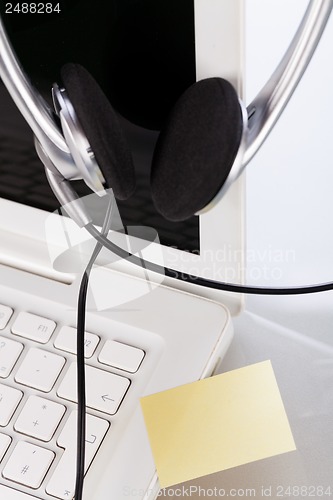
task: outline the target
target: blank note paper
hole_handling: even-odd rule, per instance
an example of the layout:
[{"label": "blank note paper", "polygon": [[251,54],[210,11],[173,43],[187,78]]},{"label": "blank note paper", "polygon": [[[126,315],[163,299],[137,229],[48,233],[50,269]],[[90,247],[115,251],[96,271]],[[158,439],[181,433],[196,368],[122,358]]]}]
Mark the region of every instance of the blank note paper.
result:
[{"label": "blank note paper", "polygon": [[162,488],[209,474],[294,450],[295,445],[278,387],[270,361],[266,361],[206,379],[142,398],[141,404],[156,465],[160,484]]}]

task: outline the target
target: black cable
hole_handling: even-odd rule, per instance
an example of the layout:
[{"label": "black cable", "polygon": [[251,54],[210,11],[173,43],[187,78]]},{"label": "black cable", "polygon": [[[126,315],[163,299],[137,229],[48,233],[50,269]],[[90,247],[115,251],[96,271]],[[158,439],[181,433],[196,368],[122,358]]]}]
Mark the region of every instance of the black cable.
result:
[{"label": "black cable", "polygon": [[[79,290],[77,310],[77,392],[78,404],[77,427],[77,445],[76,468],[75,500],[81,500],[82,498],[85,469],[85,446],[86,424],[86,405],[85,382],[85,361],[84,346],[85,328],[86,306],[87,293],[90,274],[95,261],[97,257],[104,245],[100,242],[97,242],[92,254],[82,276]],[[112,211],[112,198],[110,198],[109,203],[104,222],[101,235],[105,236],[109,229]]]},{"label": "black cable", "polygon": [[84,477],[85,449],[86,408],[85,385],[85,369],[84,346],[86,303],[87,292],[90,273],[94,263],[103,246],[119,257],[127,260],[136,266],[143,267],[151,271],[186,282],[214,289],[237,293],[268,295],[289,295],[318,293],[333,289],[333,282],[324,283],[305,286],[276,288],[268,287],[257,287],[220,282],[197,276],[193,276],[143,259],[125,250],[109,240],[104,235],[108,233],[112,209],[112,198],[110,200],[101,233],[91,222],[84,227],[97,242],[92,254],[81,279],[78,300],[77,323],[77,382],[78,404],[77,437],[77,444],[75,500],[82,500],[82,496]]},{"label": "black cable", "polygon": [[[305,286],[291,287],[259,287],[226,283],[212,280],[197,276],[193,276],[186,273],[165,267],[159,264],[144,260],[145,267],[149,270],[182,281],[213,289],[236,293],[267,295],[292,295],[316,293],[333,290],[333,282],[323,283]],[[127,260],[137,266],[142,267],[142,259],[125,250],[106,238],[91,222],[84,227],[99,243],[119,257]]]}]

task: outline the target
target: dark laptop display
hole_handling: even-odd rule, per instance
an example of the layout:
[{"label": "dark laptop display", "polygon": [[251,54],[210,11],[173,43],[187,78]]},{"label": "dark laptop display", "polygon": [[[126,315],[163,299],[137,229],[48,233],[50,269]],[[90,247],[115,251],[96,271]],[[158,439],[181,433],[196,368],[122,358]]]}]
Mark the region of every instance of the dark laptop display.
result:
[{"label": "dark laptop display", "polygon": [[[195,81],[195,48],[193,0],[167,0],[99,0],[95,2],[68,0],[58,2],[60,11],[41,15],[21,14],[3,15],[12,42],[22,64],[33,82],[49,102],[52,84],[58,79],[61,66],[67,62],[78,62],[87,68],[97,80],[119,114],[133,154],[137,177],[137,188],[135,193],[128,201],[118,203],[124,225],[148,225],[157,229],[161,242],[184,250],[199,251],[199,229],[197,216],[183,223],[173,223],[166,221],[156,212],[151,201],[149,185],[150,165],[156,139],[170,109],[182,92]],[[31,132],[12,103],[5,89],[1,85],[0,98],[0,196],[6,198],[50,211],[56,210],[58,204],[46,182],[42,165],[35,152]],[[88,194],[87,188],[80,182],[76,182],[80,194]],[[6,5],[1,1],[2,13]]]}]

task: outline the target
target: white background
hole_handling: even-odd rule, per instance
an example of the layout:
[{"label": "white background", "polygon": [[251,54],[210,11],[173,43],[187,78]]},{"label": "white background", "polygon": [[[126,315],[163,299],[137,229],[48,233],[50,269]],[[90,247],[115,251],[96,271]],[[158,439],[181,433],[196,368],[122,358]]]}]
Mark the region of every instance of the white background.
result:
[{"label": "white background", "polygon": [[[333,16],[331,16],[325,32],[313,59],[287,108],[267,141],[247,169],[247,247],[257,255],[256,262],[248,262],[249,282],[275,285],[294,284],[333,280],[333,236],[332,225],[333,203],[333,129],[332,125],[333,103]],[[307,5],[307,0],[246,0],[246,103],[250,101],[260,89],[278,62],[293,35]],[[331,292],[314,296],[277,298],[273,297],[251,297],[247,299],[248,308],[288,326],[313,332],[313,327],[327,333],[331,332],[333,296]],[[282,262],[277,264],[269,253],[277,249],[283,252],[292,249],[295,253],[295,262]],[[257,282],[253,278],[256,270],[265,264],[272,270],[267,280],[263,272]],[[273,276],[277,266],[282,273],[282,279],[277,281]]]},{"label": "white background", "polygon": [[[332,125],[333,103],[333,64],[332,60],[333,36],[333,18],[331,18],[315,55],[292,99],[273,132],[261,150],[247,169],[248,193],[248,248],[274,249],[293,249],[296,257],[296,266],[291,265],[285,269],[289,275],[284,277],[297,282],[326,280],[333,277],[333,233],[332,229],[333,197],[333,129]],[[273,70],[287,46],[308,2],[304,0],[246,0],[246,85],[247,103],[251,100]],[[323,262],[332,264],[328,270]],[[263,252],[258,258],[263,258]]]}]

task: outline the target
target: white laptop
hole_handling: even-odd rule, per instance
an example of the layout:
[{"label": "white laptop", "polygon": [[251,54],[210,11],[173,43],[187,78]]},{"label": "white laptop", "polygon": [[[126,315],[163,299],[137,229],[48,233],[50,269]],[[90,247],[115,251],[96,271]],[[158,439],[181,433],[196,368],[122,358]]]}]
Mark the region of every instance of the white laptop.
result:
[{"label": "white laptop", "polygon": [[[91,500],[121,499],[125,498],[152,499],[157,497],[159,485],[139,404],[139,397],[210,376],[228,348],[232,338],[232,325],[230,317],[241,309],[241,297],[186,286],[169,278],[156,283],[124,261],[98,267],[99,278],[103,283],[104,302],[97,299],[99,290],[88,304],[85,339],[87,391],[86,471],[84,498]],[[73,499],[75,472],[76,404],[75,367],[76,306],[79,276],[65,261],[72,253],[66,254],[50,224],[50,213],[32,206],[37,203],[22,204],[3,194],[0,203],[0,500]],[[219,279],[242,280],[241,251],[243,247],[243,188],[240,180],[219,206],[210,213],[200,217],[197,248],[172,248],[172,230],[168,236],[171,247],[165,244],[160,247],[165,265],[183,271]],[[208,0],[194,1],[195,13],[196,69],[197,78],[219,74],[230,79],[240,89],[241,49],[241,1],[227,0],[212,2],[208,10]],[[220,20],[215,32],[206,29],[216,18]],[[55,265],[54,254],[62,257],[61,267]],[[226,264],[222,255],[238,255]],[[230,37],[235,41],[232,51],[228,42]],[[148,251],[156,249],[153,243],[147,245]]]}]

